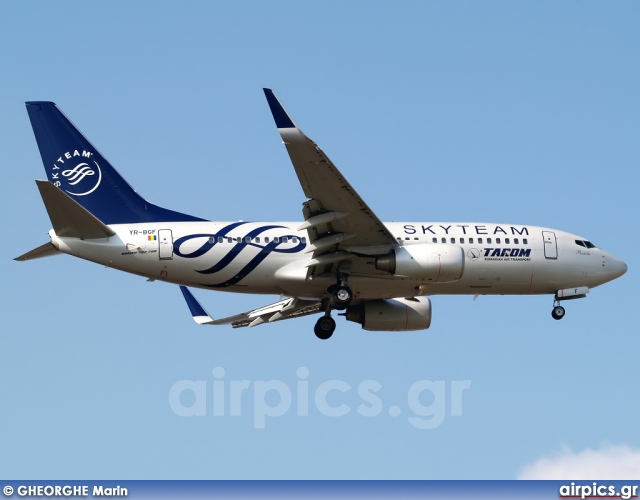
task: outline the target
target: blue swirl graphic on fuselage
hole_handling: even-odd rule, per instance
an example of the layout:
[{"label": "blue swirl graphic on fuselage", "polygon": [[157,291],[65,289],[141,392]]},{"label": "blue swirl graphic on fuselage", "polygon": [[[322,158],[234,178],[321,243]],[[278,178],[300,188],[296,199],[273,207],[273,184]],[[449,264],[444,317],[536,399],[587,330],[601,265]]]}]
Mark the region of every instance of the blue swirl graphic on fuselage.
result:
[{"label": "blue swirl graphic on fuselage", "polygon": [[[285,226],[275,225],[266,225],[254,229],[246,234],[230,248],[229,252],[210,268],[195,271],[202,274],[213,274],[221,271],[228,267],[241,252],[248,246],[253,246],[262,250],[234,276],[228,280],[215,284],[201,284],[206,287],[219,288],[231,286],[236,284],[248,275],[273,252],[280,253],[296,253],[302,251],[306,245],[298,235],[278,235],[278,242],[272,240],[264,245],[251,241],[257,236],[270,229],[289,229]],[[185,258],[196,258],[205,254],[218,244],[218,237],[226,237],[233,229],[248,223],[244,222],[237,222],[226,226],[216,233],[203,233],[184,236],[174,241],[174,255]],[[180,246],[186,242],[195,238],[208,238],[202,246],[190,253],[184,253],[180,251]],[[289,248],[279,248],[280,245],[285,244],[281,239],[286,238],[291,241],[295,237],[297,241],[296,246]],[[248,237],[250,241],[246,241]]]}]

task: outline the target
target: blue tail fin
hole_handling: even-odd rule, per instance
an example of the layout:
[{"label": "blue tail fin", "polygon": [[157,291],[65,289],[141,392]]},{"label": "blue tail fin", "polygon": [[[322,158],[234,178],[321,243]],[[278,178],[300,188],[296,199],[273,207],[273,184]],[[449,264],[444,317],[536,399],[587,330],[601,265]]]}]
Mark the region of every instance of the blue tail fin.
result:
[{"label": "blue tail fin", "polygon": [[149,222],[200,221],[203,219],[158,207],[144,200],[122,177],[52,102],[27,102],[26,106],[48,179],[105,224]]}]

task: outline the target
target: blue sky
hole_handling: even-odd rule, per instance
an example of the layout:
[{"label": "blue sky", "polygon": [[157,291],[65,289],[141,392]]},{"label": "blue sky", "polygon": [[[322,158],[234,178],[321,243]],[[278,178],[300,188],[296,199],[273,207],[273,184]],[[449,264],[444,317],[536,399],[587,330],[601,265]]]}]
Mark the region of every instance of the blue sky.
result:
[{"label": "blue sky", "polygon": [[[0,3],[2,183],[5,244],[1,245],[2,309],[0,384],[3,476],[18,478],[199,478],[326,478],[509,479],[537,460],[585,450],[640,449],[637,306],[638,180],[640,6],[634,2],[203,2],[4,2]],[[302,193],[260,88],[272,87],[302,129],[324,149],[382,221],[475,221],[540,225],[579,233],[627,262],[628,274],[567,305],[567,317],[558,323],[550,318],[552,297],[434,297],[432,329],[415,333],[368,333],[342,320],[331,342],[319,342],[312,333],[314,317],[239,331],[198,327],[191,319],[177,287],[117,272],[64,255],[20,264],[11,259],[48,240],[49,221],[33,180],[45,177],[23,102],[29,100],[54,100],[142,195],[159,205],[214,220],[301,220]],[[269,303],[276,298],[195,291],[212,316],[223,316]],[[205,416],[184,417],[173,411],[170,393],[182,381],[199,382],[206,392]],[[213,415],[213,380],[229,388],[231,381],[250,381],[239,416]],[[292,405],[282,416],[266,417],[265,429],[255,429],[256,413],[279,402],[273,391],[262,405],[258,390],[271,385],[292,391]],[[358,413],[360,384],[378,383],[382,411],[369,418]],[[441,425],[418,430],[408,418],[437,401],[445,401]],[[327,416],[313,401],[318,387],[343,387],[328,396],[329,404],[351,409],[345,416]],[[410,388],[422,381],[440,382],[438,394],[425,390],[410,404]],[[298,416],[299,383],[308,382],[309,416]],[[467,384],[458,416],[451,406],[455,384]],[[188,407],[196,398],[187,391],[178,402]]]}]

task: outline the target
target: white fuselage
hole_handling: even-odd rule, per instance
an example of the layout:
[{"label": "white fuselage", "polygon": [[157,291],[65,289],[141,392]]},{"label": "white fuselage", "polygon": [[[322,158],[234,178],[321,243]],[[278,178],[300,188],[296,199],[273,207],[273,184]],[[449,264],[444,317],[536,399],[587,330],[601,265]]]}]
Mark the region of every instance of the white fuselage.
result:
[{"label": "white fuselage", "polygon": [[[299,222],[178,222],[110,225],[117,235],[104,239],[86,240],[59,237],[51,230],[52,243],[62,252],[120,270],[150,278],[193,287],[243,293],[282,294],[297,297],[322,298],[328,295],[327,288],[336,282],[335,274],[327,273],[308,278],[308,265],[313,253],[307,252],[309,244],[307,230],[298,231]],[[589,248],[575,241],[587,241],[571,233],[540,227],[503,224],[473,223],[386,223],[387,227],[401,246],[444,243],[461,247],[465,257],[463,274],[459,280],[446,283],[424,283],[377,270],[373,263],[374,256],[388,252],[392,246],[356,248],[343,241],[340,249],[352,253],[349,282],[356,299],[407,297],[442,294],[551,294],[563,289],[582,286],[592,288],[612,280],[626,272],[626,264],[598,247]]]}]

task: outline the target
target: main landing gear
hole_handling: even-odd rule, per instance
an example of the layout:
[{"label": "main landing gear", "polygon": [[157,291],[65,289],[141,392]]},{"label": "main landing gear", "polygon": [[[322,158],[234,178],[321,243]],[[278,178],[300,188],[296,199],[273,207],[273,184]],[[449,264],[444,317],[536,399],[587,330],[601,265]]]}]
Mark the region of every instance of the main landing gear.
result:
[{"label": "main landing gear", "polygon": [[346,281],[346,276],[340,276],[338,283],[329,289],[331,294],[325,315],[318,319],[314,328],[315,335],[320,339],[325,340],[330,338],[334,332],[336,327],[335,321],[330,314],[331,310],[345,310],[350,304],[353,297],[353,293]]},{"label": "main landing gear", "polygon": [[317,337],[322,340],[326,340],[330,338],[334,332],[336,327],[336,321],[327,313],[318,319],[314,328],[314,332]]},{"label": "main landing gear", "polygon": [[342,310],[346,309],[349,305],[353,297],[353,294],[350,288],[345,283],[341,283],[334,288],[332,292],[332,295],[330,300],[331,308],[337,310]]}]

